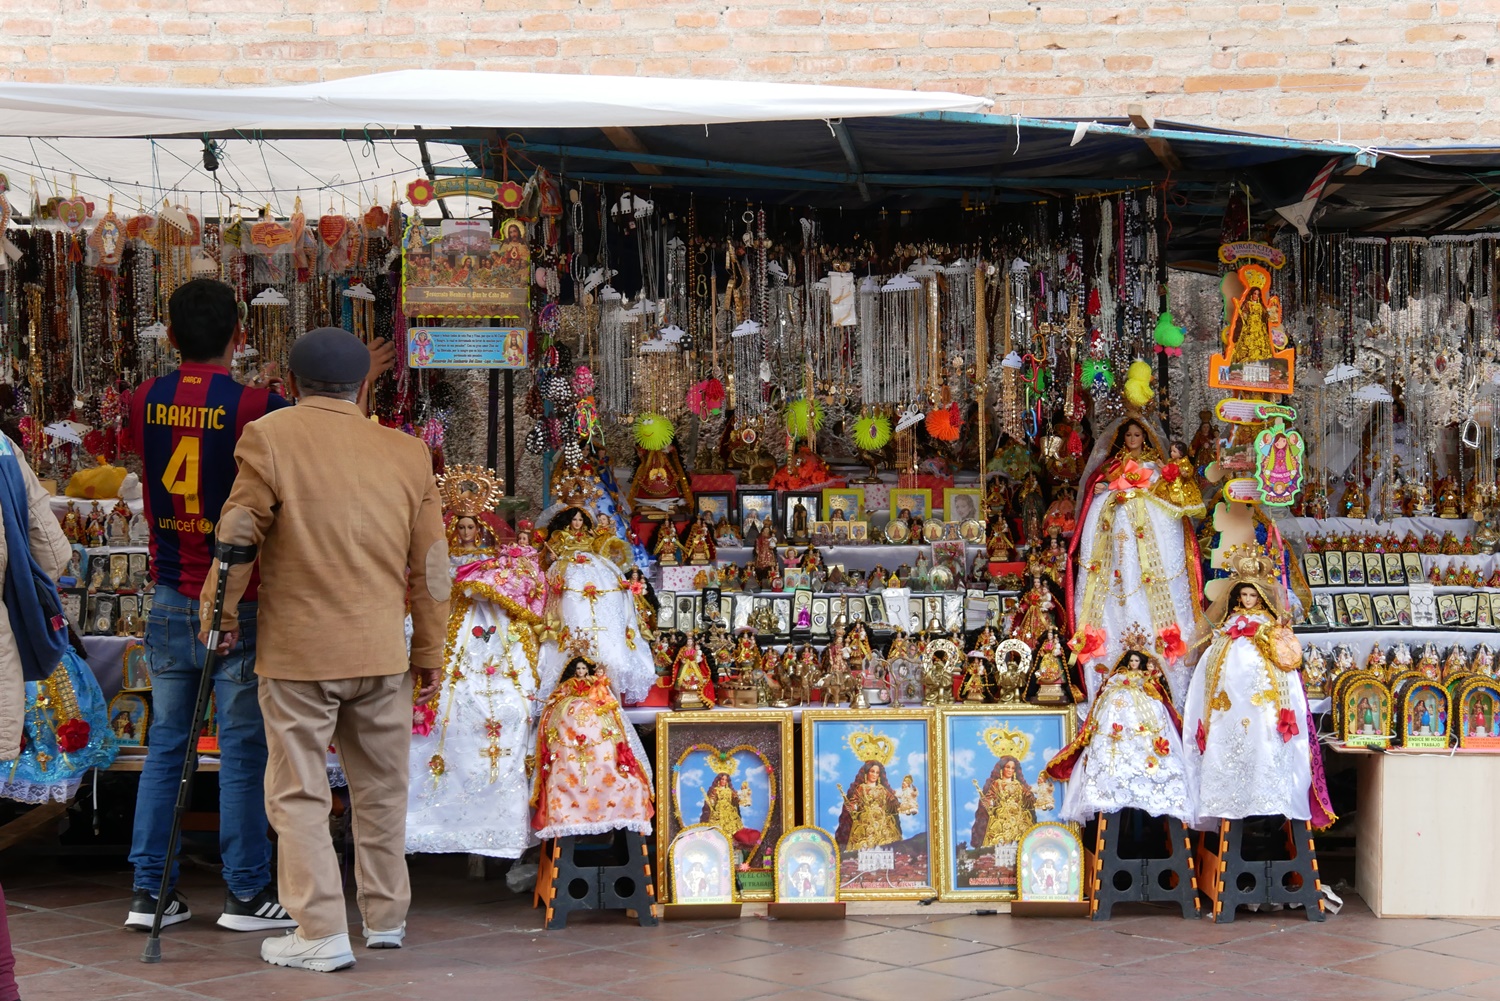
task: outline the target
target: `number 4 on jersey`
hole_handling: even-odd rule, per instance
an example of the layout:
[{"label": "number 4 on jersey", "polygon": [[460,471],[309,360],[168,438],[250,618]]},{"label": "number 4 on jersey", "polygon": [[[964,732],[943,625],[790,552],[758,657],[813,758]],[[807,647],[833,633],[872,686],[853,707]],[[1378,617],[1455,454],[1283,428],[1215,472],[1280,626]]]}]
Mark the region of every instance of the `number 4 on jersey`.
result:
[{"label": "number 4 on jersey", "polygon": [[194,515],[201,514],[200,489],[200,465],[201,441],[198,437],[184,436],[177,445],[162,477],[162,481],[168,492],[184,497],[184,514]]}]

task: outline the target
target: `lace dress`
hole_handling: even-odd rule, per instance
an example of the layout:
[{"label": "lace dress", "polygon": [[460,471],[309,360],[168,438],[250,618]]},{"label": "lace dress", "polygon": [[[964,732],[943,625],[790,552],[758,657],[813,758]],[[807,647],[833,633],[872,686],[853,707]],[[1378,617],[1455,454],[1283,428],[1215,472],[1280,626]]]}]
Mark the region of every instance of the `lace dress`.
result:
[{"label": "lace dress", "polygon": [[556,687],[539,717],[537,737],[537,778],[532,803],[532,823],[537,837],[545,839],[602,833],[623,828],[649,836],[654,812],[650,771],[633,726],[626,722],[608,678],[601,673],[590,677],[569,677]]},{"label": "lace dress", "polygon": [[1172,816],[1189,823],[1195,816],[1177,718],[1157,674],[1148,670],[1115,669],[1102,684],[1091,705],[1089,715],[1073,742],[1048,764],[1046,774],[1067,784],[1060,816],[1065,821],[1085,822],[1095,815],[1134,807],[1154,816]]},{"label": "lace dress", "polygon": [[1189,781],[1196,791],[1196,827],[1216,830],[1218,820],[1268,815],[1304,820],[1312,819],[1309,795],[1313,780],[1307,720],[1309,708],[1299,672],[1279,670],[1260,650],[1256,634],[1274,621],[1265,614],[1236,612],[1216,630],[1214,642],[1200,662],[1189,689],[1183,727]]},{"label": "lace dress", "polygon": [[[94,768],[105,769],[113,762],[119,750],[100,685],[86,662],[71,647],[65,650],[60,666],[43,682],[25,682],[26,711],[23,741],[18,758],[0,765],[0,796],[27,803],[69,802],[77,791],[85,773]],[[117,725],[123,728],[136,725],[122,713]]]},{"label": "lace dress", "polygon": [[490,558],[456,557],[464,561],[456,568],[449,638],[441,687],[434,706],[415,706],[411,754],[406,851],[436,853],[460,852],[506,858],[518,858],[534,841],[528,806],[529,786],[527,760],[532,748],[531,717],[539,683],[538,646],[531,624],[539,622],[545,598],[545,583],[533,548],[510,544]]}]

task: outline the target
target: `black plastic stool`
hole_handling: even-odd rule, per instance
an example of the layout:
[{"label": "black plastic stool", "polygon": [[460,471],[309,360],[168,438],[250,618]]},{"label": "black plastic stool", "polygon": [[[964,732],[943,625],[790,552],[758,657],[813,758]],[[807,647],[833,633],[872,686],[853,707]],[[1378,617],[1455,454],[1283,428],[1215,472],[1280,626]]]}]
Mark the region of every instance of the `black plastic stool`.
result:
[{"label": "black plastic stool", "polygon": [[1324,903],[1313,840],[1307,821],[1280,819],[1285,858],[1245,859],[1244,852],[1247,820],[1221,820],[1218,833],[1205,833],[1199,853],[1199,871],[1203,874],[1204,892],[1212,902],[1214,921],[1221,923],[1233,922],[1237,906],[1252,904],[1301,904],[1309,921],[1325,921]]},{"label": "black plastic stool", "polygon": [[[1124,902],[1174,902],[1180,904],[1184,919],[1198,918],[1199,914],[1198,892],[1188,837],[1180,820],[1170,817],[1154,817],[1133,808],[1098,816],[1094,856],[1094,871],[1091,916],[1094,920],[1109,920],[1114,904]],[[1122,828],[1127,821],[1158,826],[1165,838],[1169,854],[1165,857],[1123,857],[1120,853]]]},{"label": "black plastic stool", "polygon": [[610,840],[604,842],[586,837],[568,836],[552,840],[543,851],[534,900],[546,906],[545,928],[552,930],[565,928],[569,914],[575,911],[622,909],[635,911],[640,926],[653,926],[658,923],[653,911],[655,895],[646,839],[634,831],[617,830],[610,833]]}]

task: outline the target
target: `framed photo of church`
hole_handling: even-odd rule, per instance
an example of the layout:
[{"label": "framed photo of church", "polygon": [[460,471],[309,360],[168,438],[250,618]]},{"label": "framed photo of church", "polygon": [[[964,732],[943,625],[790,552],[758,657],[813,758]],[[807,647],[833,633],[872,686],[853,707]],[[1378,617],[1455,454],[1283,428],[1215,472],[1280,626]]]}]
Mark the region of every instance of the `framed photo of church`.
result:
[{"label": "framed photo of church", "polygon": [[718,708],[710,711],[662,713],[656,724],[656,818],[657,872],[666,872],[667,851],[679,832],[694,825],[707,824],[721,831],[728,840],[740,900],[772,900],[774,885],[772,858],[779,837],[795,825],[794,727],[791,710],[742,710]]},{"label": "framed photo of church", "polygon": [[1067,783],[1043,776],[1043,769],[1073,738],[1076,715],[1070,708],[1056,709],[1011,705],[942,708],[939,712],[932,750],[937,774],[933,813],[938,857],[939,897],[944,900],[1015,900],[1018,893],[1018,855],[1022,836],[1037,823],[1059,821]]},{"label": "framed photo of church", "polygon": [[933,710],[915,708],[860,711],[845,709],[806,709],[802,715],[803,820],[832,832],[839,851],[838,895],[840,899],[930,899],[936,890],[932,829],[933,776],[929,749],[935,719]]}]

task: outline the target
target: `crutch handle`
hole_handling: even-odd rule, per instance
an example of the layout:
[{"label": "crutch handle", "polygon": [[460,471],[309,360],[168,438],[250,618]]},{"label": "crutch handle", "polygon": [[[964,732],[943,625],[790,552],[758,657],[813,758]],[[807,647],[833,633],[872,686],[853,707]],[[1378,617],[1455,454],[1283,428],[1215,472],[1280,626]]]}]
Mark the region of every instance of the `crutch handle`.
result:
[{"label": "crutch handle", "polygon": [[239,565],[252,562],[256,556],[258,548],[254,545],[235,545],[222,541],[216,543],[214,552],[216,561],[228,565]]}]

